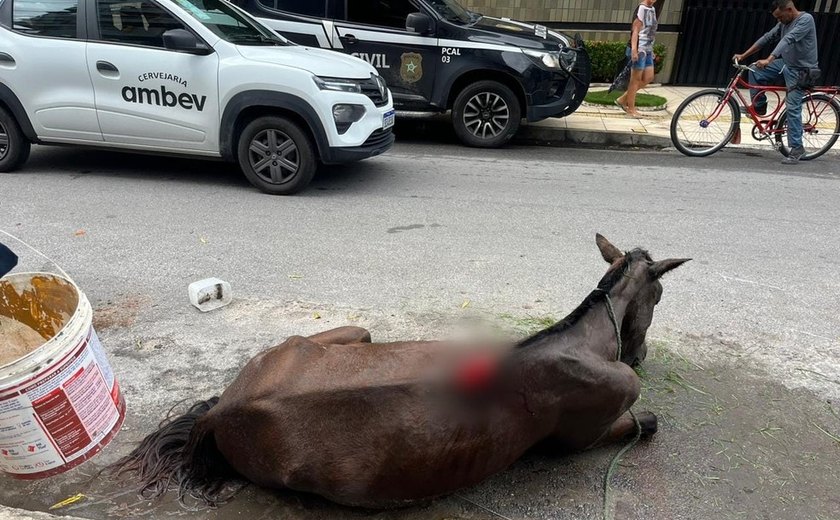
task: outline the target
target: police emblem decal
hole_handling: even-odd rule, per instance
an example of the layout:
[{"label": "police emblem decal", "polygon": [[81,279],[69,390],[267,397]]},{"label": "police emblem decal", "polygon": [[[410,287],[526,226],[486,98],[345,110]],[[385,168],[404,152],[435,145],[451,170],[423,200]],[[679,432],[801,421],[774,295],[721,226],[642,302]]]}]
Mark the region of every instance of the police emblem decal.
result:
[{"label": "police emblem decal", "polygon": [[422,64],[422,55],[415,53],[404,53],[401,57],[401,62],[400,75],[403,81],[410,84],[419,81],[422,77],[423,73]]}]

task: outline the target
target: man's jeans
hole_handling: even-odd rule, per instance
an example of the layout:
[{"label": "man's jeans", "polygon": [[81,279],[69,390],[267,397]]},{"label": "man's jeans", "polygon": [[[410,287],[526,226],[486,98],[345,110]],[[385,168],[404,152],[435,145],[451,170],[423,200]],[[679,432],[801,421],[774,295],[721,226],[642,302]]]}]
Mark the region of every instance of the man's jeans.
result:
[{"label": "man's jeans", "polygon": [[[787,126],[788,144],[791,149],[802,148],[802,140],[803,128],[801,116],[804,91],[798,87],[800,79],[799,70],[785,66],[784,60],[776,59],[764,69],[755,68],[755,72],[749,71],[749,83],[756,85],[785,85],[788,90],[785,100],[787,113]],[[758,90],[751,88],[750,93],[756,110],[766,106],[767,102],[765,94],[758,94]]]}]

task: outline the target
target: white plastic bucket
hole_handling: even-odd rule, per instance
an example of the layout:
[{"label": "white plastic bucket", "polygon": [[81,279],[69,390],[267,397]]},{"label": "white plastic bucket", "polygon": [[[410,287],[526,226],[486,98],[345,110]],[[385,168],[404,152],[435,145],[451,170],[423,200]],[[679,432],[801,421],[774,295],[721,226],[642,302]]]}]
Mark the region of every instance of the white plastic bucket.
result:
[{"label": "white plastic bucket", "polygon": [[[125,402],[92,324],[92,309],[85,295],[70,279],[50,273],[16,273],[0,279],[0,314],[28,325],[48,340],[27,354],[0,367],[0,470],[18,479],[38,479],[64,472],[84,462],[100,451],[118,432],[125,416]],[[3,339],[0,335],[0,349],[4,348]]]}]

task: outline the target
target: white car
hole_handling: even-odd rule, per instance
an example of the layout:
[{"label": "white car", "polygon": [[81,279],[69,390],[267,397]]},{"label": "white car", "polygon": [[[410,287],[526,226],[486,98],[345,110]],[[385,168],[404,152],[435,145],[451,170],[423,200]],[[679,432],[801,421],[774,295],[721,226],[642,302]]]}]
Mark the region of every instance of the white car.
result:
[{"label": "white car", "polygon": [[373,67],[362,60],[330,51],[296,45],[275,34],[240,9],[222,0],[0,0],[0,172],[19,168],[28,158],[31,144],[74,144],[107,148],[221,158],[238,163],[247,178],[255,187],[272,194],[294,194],[312,180],[319,162],[329,164],[353,161],[381,154],[393,145],[393,99],[383,80]]}]

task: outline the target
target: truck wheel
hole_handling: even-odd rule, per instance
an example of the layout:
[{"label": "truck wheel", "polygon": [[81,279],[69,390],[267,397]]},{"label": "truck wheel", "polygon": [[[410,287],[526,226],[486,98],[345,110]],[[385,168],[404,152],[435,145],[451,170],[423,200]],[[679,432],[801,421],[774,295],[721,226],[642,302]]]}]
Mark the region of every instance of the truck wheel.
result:
[{"label": "truck wheel", "polygon": [[466,145],[475,147],[494,148],[504,145],[511,139],[519,128],[521,117],[521,110],[518,99],[511,89],[499,82],[487,80],[473,83],[460,92],[453,105],[452,114],[453,125],[457,136]]},{"label": "truck wheel", "polygon": [[16,170],[26,162],[29,156],[31,148],[31,144],[23,134],[17,122],[9,112],[0,107],[0,172],[10,172]]},{"label": "truck wheel", "polygon": [[255,119],[245,127],[238,139],[238,159],[240,167],[248,181],[263,192],[276,195],[290,195],[298,192],[307,186],[315,176],[317,162],[309,136],[298,125],[286,118],[277,116],[266,116]]}]

